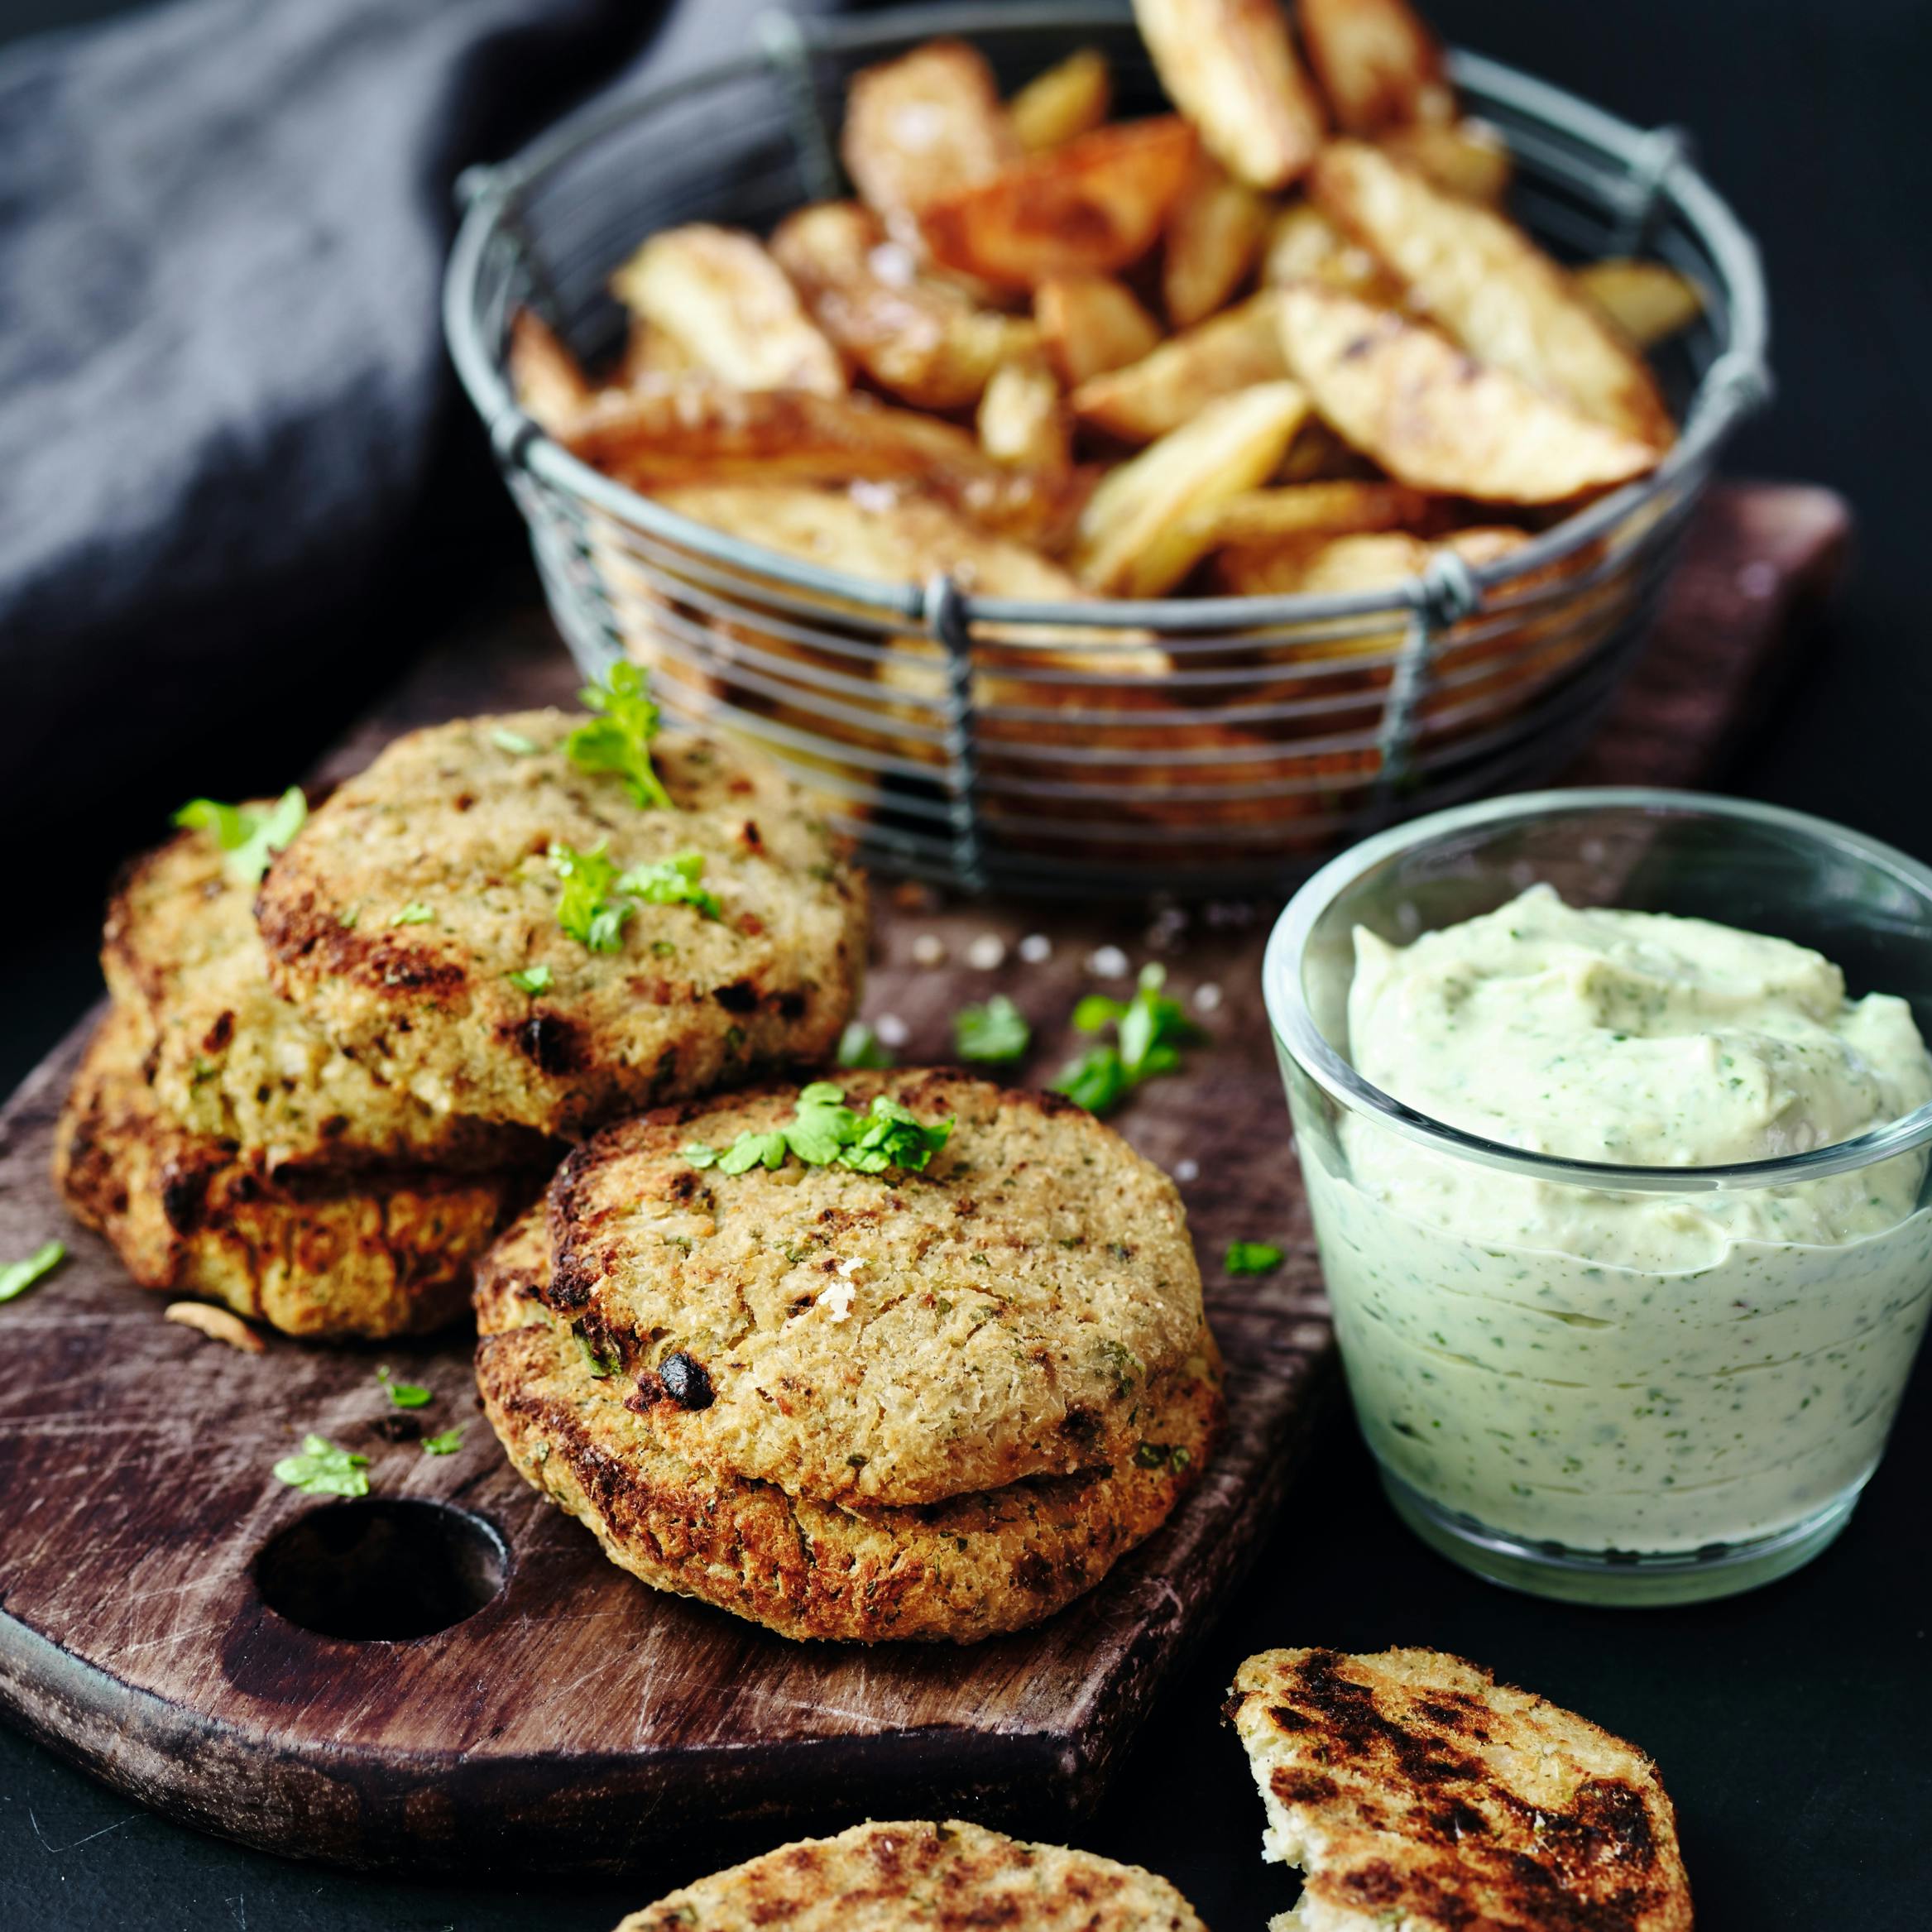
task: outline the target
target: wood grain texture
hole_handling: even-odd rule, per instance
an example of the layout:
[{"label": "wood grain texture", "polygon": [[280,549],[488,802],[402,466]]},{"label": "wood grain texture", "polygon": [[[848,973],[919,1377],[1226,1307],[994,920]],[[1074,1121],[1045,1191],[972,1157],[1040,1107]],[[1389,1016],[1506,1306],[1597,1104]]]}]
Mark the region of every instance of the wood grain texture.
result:
[{"label": "wood grain texture", "polygon": [[[1177,993],[1219,987],[1210,1043],[1117,1117],[1138,1148],[1182,1177],[1216,1330],[1230,1364],[1230,1425],[1225,1445],[1180,1514],[1091,1596],[1038,1630],[964,1651],[799,1646],[635,1584],[509,1470],[477,1408],[464,1335],[380,1350],[324,1350],[280,1340],[248,1357],[161,1319],[161,1299],[131,1292],[104,1244],[69,1225],[46,1179],[49,1136],[79,1038],[36,1071],[0,1119],[0,1259],[60,1234],[73,1251],[60,1272],[0,1314],[0,1702],[17,1723],[130,1795],[191,1824],[282,1852],[365,1865],[620,1871],[688,1826],[781,1836],[853,1811],[1025,1818],[1034,1832],[1094,1804],[1119,1748],[1274,1519],[1331,1373],[1326,1310],[1258,995],[1258,962],[1272,907],[1239,904],[1167,915],[963,905],[885,886],[866,1011],[905,1024],[904,1060],[946,1058],[954,1008],[1005,990],[1035,1024],[1031,1078],[1048,1078],[1071,1046],[1065,1019],[1100,944],[1167,960]],[[1709,776],[1733,720],[1761,691],[1800,609],[1828,578],[1846,534],[1843,506],[1818,491],[1727,491],[1713,500],[1651,650],[1579,779],[1692,784]],[[511,1553],[504,1589],[467,1622],[412,1642],[347,1642],[301,1630],[263,1604],[252,1568],[261,1547],[318,1503],[273,1481],[270,1467],[310,1429],[369,1456],[376,1493],[454,1505],[492,1524]],[[464,656],[434,659],[330,763],[333,775],[361,764],[395,729],[464,710],[566,698],[573,682],[545,624],[514,620]],[[376,1366],[435,1389],[425,1427],[467,1424],[460,1451],[437,1459],[377,1433],[390,1409]],[[1231,1281],[1219,1258],[1234,1237],[1277,1241],[1289,1259],[1273,1276]],[[1052,939],[1050,960],[1022,964],[1014,942],[1029,932]],[[1005,951],[997,969],[968,964],[972,942],[993,936]]]}]

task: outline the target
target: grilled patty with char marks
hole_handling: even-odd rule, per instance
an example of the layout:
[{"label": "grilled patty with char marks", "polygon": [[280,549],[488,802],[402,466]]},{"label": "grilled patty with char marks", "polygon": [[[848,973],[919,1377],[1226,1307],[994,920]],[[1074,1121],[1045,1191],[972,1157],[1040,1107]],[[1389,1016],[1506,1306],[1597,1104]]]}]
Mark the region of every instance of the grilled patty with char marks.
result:
[{"label": "grilled patty with char marks", "polygon": [[623,1920],[616,1932],[1206,1932],[1191,1906],[1170,1883],[1153,1873],[1080,1850],[1020,1841],[974,1824],[952,1822],[868,1822],[828,1839],[795,1842],[683,1887]]},{"label": "grilled patty with char marks", "polygon": [[1389,1925],[1423,1932],[1688,1932],[1693,1918],[1671,1805],[1651,1761],[1632,1746],[1537,1696],[1496,1683],[1489,1671],[1437,1652],[1400,1649],[1364,1656],[1303,1648],[1258,1653],[1240,1666],[1228,1713],[1245,1747],[1267,1810],[1266,1855],[1302,1867],[1307,1876],[1301,1903],[1273,1922],[1278,1932],[1361,1932]]},{"label": "grilled patty with char marks", "polygon": [[[639,808],[616,772],[580,770],[563,749],[578,718],[545,711],[457,721],[401,736],[324,803],[269,869],[256,906],[273,981],[343,1048],[437,1109],[575,1136],[617,1115],[829,1057],[857,999],[866,935],[864,882],[802,791],[755,755],[678,733],[652,745],[656,770],[677,809]],[[631,908],[604,951],[570,936],[559,921],[564,884],[549,856],[554,848],[602,854],[619,873],[694,853],[703,861],[702,887],[721,902],[717,918],[690,904],[645,904],[613,893],[611,904]]]},{"label": "grilled patty with char marks", "polygon": [[418,1169],[271,1172],[227,1143],[188,1133],[165,1115],[142,1072],[139,1020],[116,1008],[93,1035],[57,1127],[54,1177],[76,1218],[108,1238],[140,1287],[213,1300],[290,1335],[316,1339],[388,1337],[434,1330],[462,1313],[472,1261],[541,1185],[541,1169],[462,1177]]},{"label": "grilled patty with char marks", "polygon": [[1100,1582],[1116,1561],[1161,1525],[1197,1478],[1222,1422],[1220,1364],[1205,1325],[1197,1332],[1196,1353],[1147,1397],[1140,1421],[1162,1454],[1071,1476],[1037,1478],[910,1509],[837,1505],[790,1497],[771,1484],[715,1474],[685,1459],[665,1436],[663,1407],[543,1305],[551,1256],[542,1213],[532,1212],[493,1248],[477,1270],[477,1381],[489,1420],[517,1469],[536,1488],[592,1530],[611,1560],[654,1588],[698,1599],[793,1638],[971,1642],[1038,1623]]},{"label": "grilled patty with char marks", "polygon": [[1191,1353],[1203,1321],[1201,1282],[1177,1191],[1167,1177],[1091,1115],[1057,1095],[1007,1089],[953,1071],[841,1073],[848,1106],[861,1113],[885,1094],[928,1124],[952,1119],[951,1137],[923,1171],[870,1174],[799,1161],[736,1173],[696,1167],[683,1149],[776,1129],[794,1116],[798,1090],[780,1086],[664,1111],[613,1126],[572,1153],[549,1190],[555,1263],[549,1302],[634,1373],[651,1372],[660,1386],[664,1441],[718,1474],[760,1478],[798,1495],[899,1506],[1123,1460],[1145,1435],[1133,1417],[1150,1385]]}]

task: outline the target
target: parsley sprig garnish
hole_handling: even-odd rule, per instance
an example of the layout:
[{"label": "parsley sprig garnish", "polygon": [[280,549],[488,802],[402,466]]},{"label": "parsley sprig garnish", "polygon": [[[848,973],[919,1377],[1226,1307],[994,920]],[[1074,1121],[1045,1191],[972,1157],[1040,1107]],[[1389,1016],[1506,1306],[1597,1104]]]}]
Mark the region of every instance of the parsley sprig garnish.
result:
[{"label": "parsley sprig garnish", "polygon": [[885,1069],[894,1065],[892,1054],[871,1027],[856,1019],[848,1023],[842,1032],[834,1055],[836,1063],[842,1067],[865,1069]]},{"label": "parsley sprig garnish", "polygon": [[659,728],[659,709],[649,697],[645,676],[636,665],[621,660],[612,665],[603,681],[586,686],[579,693],[581,703],[597,716],[573,730],[565,742],[565,750],[579,769],[589,772],[614,772],[622,778],[632,802],[641,808],[674,808],[674,803],[652,765],[650,747]]},{"label": "parsley sprig garnish", "polygon": [[1099,994],[1082,998],[1073,1014],[1074,1026],[1086,1033],[1100,1033],[1113,1026],[1115,1039],[1089,1047],[1062,1069],[1052,1088],[1098,1115],[1109,1112],[1146,1080],[1179,1070],[1182,1047],[1205,1038],[1202,1029],[1187,1018],[1179,1002],[1163,993],[1166,970],[1156,962],[1143,967],[1134,994],[1124,1003]]},{"label": "parsley sprig garnish", "polygon": [[706,862],[702,854],[690,851],[620,872],[606,851],[607,841],[582,852],[554,843],[548,852],[552,866],[565,886],[558,906],[559,923],[565,934],[595,953],[621,951],[624,931],[639,904],[690,906],[707,918],[721,918],[724,909],[721,899],[701,884]]},{"label": "parsley sprig garnish", "polygon": [[438,1457],[455,1453],[461,1448],[464,1426],[459,1423],[442,1432],[422,1438],[420,1446],[422,1453]]},{"label": "parsley sprig garnish", "polygon": [[0,1268],[0,1304],[17,1298],[46,1276],[65,1259],[67,1252],[63,1242],[56,1239],[46,1241],[26,1257]]},{"label": "parsley sprig garnish", "polygon": [[792,1121],[774,1130],[744,1133],[722,1152],[701,1143],[688,1143],[680,1152],[695,1167],[737,1175],[760,1165],[772,1170],[783,1167],[789,1154],[811,1166],[840,1166],[859,1172],[876,1173],[895,1168],[921,1172],[947,1142],[955,1123],[952,1117],[928,1125],[888,1095],[876,1095],[863,1115],[846,1104],[844,1090],[832,1082],[813,1082],[801,1091]]},{"label": "parsley sprig garnish", "polygon": [[1281,1247],[1268,1243],[1236,1239],[1230,1243],[1225,1258],[1225,1272],[1233,1276],[1251,1276],[1268,1273],[1279,1268],[1286,1258],[1285,1252]]},{"label": "parsley sprig garnish", "polygon": [[265,812],[199,797],[175,812],[171,822],[179,827],[208,831],[224,854],[224,869],[237,884],[259,884],[274,856],[289,846],[305,821],[308,810],[305,797],[299,787],[291,787]]},{"label": "parsley sprig garnish", "polygon": [[425,1386],[395,1381],[387,1365],[377,1368],[376,1378],[384,1388],[391,1403],[398,1408],[414,1409],[426,1406],[433,1398],[433,1392]]},{"label": "parsley sprig garnish", "polygon": [[310,1434],[304,1436],[300,1452],[276,1462],[272,1473],[277,1479],[307,1494],[360,1497],[368,1494],[369,1484],[366,1472],[370,1459],[343,1450],[319,1435]]},{"label": "parsley sprig garnish", "polygon": [[1024,1057],[1031,1044],[1031,1033],[1027,1020],[1013,1000],[1004,994],[995,994],[983,1004],[967,1004],[954,1015],[953,1029],[956,1052],[963,1061],[982,1064],[1010,1064]]}]

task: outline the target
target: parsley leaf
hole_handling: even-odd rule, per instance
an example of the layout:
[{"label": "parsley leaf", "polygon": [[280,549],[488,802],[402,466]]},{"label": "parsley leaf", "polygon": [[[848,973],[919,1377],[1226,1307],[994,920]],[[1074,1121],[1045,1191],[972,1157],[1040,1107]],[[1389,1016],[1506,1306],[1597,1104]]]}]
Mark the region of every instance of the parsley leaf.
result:
[{"label": "parsley leaf", "polygon": [[551,968],[546,964],[538,964],[525,969],[509,971],[504,976],[515,989],[533,996],[548,990],[553,984],[554,975]]},{"label": "parsley leaf", "polygon": [[225,869],[236,883],[259,884],[274,856],[289,846],[305,821],[308,809],[305,797],[299,787],[290,787],[265,813],[204,798],[192,800],[175,812],[171,821],[177,827],[210,832],[225,856]]},{"label": "parsley leaf", "polygon": [[927,1125],[889,1095],[876,1095],[863,1115],[846,1105],[844,1090],[832,1082],[813,1082],[801,1091],[792,1121],[774,1130],[742,1133],[730,1148],[722,1152],[702,1143],[689,1143],[681,1149],[682,1156],[697,1168],[716,1167],[722,1174],[741,1174],[760,1164],[773,1170],[783,1166],[789,1153],[809,1166],[841,1166],[855,1172],[875,1173],[894,1168],[920,1172],[947,1143],[955,1122],[951,1119]]},{"label": "parsley leaf", "polygon": [[870,1026],[855,1019],[847,1024],[840,1038],[835,1054],[836,1063],[843,1067],[882,1069],[893,1065],[893,1057]]},{"label": "parsley leaf", "polygon": [[1095,1114],[1106,1113],[1145,1080],[1179,1070],[1182,1047],[1204,1038],[1202,1029],[1187,1018],[1180,1003],[1163,993],[1165,968],[1152,962],[1142,970],[1135,993],[1124,1003],[1101,995],[1088,995],[1076,1004],[1073,1023],[1081,1032],[1097,1033],[1113,1026],[1115,1041],[1091,1047],[1064,1067],[1052,1087]]},{"label": "parsley leaf", "polygon": [[411,901],[393,915],[389,923],[391,928],[434,923],[436,916],[433,909],[421,902]]},{"label": "parsley leaf", "polygon": [[589,1371],[596,1378],[605,1379],[616,1373],[621,1365],[621,1357],[614,1348],[606,1349],[593,1342],[580,1325],[573,1325],[572,1331],[582,1352]]},{"label": "parsley leaf", "polygon": [[1285,1259],[1285,1251],[1276,1244],[1236,1239],[1229,1244],[1225,1260],[1225,1271],[1230,1275],[1246,1276],[1265,1274],[1280,1267]]},{"label": "parsley leaf", "polygon": [[709,918],[722,918],[722,904],[717,896],[699,884],[707,863],[702,852],[687,851],[659,861],[630,868],[615,880],[615,889],[648,904],[665,905],[689,904]]},{"label": "parsley leaf", "polygon": [[1013,1000],[1004,994],[995,994],[982,1005],[968,1004],[954,1015],[953,1029],[956,1049],[962,1060],[985,1064],[1009,1064],[1024,1058],[1031,1043],[1030,1029],[1024,1017]]},{"label": "parsley leaf", "polygon": [[674,808],[652,765],[649,746],[659,731],[659,708],[648,697],[646,679],[638,666],[622,661],[612,665],[603,682],[586,686],[579,693],[582,704],[597,716],[575,728],[566,741],[565,750],[579,769],[589,772],[612,771],[622,778],[632,802],[640,808]]},{"label": "parsley leaf", "polygon": [[423,1438],[420,1445],[424,1454],[439,1456],[450,1455],[461,1449],[464,1426],[458,1424],[443,1432]]},{"label": "parsley leaf", "polygon": [[426,1387],[393,1381],[386,1364],[376,1370],[376,1378],[384,1387],[392,1404],[399,1408],[413,1409],[426,1406],[433,1398],[433,1392]]},{"label": "parsley leaf", "polygon": [[368,1494],[369,1486],[366,1471],[370,1459],[346,1451],[319,1436],[310,1433],[304,1437],[300,1453],[277,1461],[272,1472],[276,1479],[307,1494],[359,1497]]},{"label": "parsley leaf", "polygon": [[64,1260],[67,1252],[63,1242],[56,1239],[48,1240],[26,1258],[0,1268],[0,1304],[15,1299],[46,1277]]},{"label": "parsley leaf", "polygon": [[552,867],[565,885],[558,906],[559,924],[565,934],[595,953],[621,951],[623,931],[635,908],[630,903],[616,901],[608,897],[616,880],[616,864],[606,856],[606,841],[582,852],[554,843],[548,854]]},{"label": "parsley leaf", "polygon": [[489,733],[491,742],[496,747],[513,755],[524,756],[535,755],[541,748],[537,742],[523,734],[506,727],[496,727]]}]

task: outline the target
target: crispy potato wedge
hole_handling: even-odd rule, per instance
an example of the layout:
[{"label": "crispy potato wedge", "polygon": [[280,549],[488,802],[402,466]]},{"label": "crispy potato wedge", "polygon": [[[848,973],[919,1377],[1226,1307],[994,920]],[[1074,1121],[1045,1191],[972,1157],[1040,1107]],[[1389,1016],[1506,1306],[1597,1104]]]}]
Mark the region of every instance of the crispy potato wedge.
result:
[{"label": "crispy potato wedge", "polygon": [[1423,174],[1438,185],[1474,200],[1492,204],[1502,202],[1513,175],[1511,154],[1501,135],[1487,122],[1473,118],[1446,122],[1423,122],[1385,130],[1378,137],[1377,144],[1402,162]]},{"label": "crispy potato wedge", "polygon": [[1215,400],[1257,384],[1277,381],[1287,373],[1272,295],[1264,293],[1161,344],[1143,360],[1083,381],[1071,398],[1077,418],[1127,442],[1148,443],[1179,429]]},{"label": "crispy potato wedge", "polygon": [[842,394],[847,386],[845,367],[831,342],[808,315],[789,278],[755,237],[738,232],[699,223],[661,232],[650,237],[611,278],[611,290],[632,313],[671,337],[698,363],[740,390],[799,390],[827,396]]},{"label": "crispy potato wedge", "polygon": [[1394,306],[1401,299],[1401,286],[1366,249],[1355,243],[1318,208],[1306,200],[1291,203],[1275,215],[1268,239],[1263,271],[1263,281],[1273,285],[1312,279],[1384,306]]},{"label": "crispy potato wedge", "polygon": [[[1347,595],[1388,589],[1423,574],[1436,555],[1443,549],[1455,551],[1474,566],[1494,562],[1530,541],[1523,532],[1504,526],[1474,526],[1435,543],[1400,530],[1320,535],[1264,544],[1230,544],[1215,561],[1216,582],[1235,595]],[[1336,653],[1388,647],[1388,637],[1348,640]]]},{"label": "crispy potato wedge", "polygon": [[1163,332],[1126,286],[1106,276],[1057,277],[1042,283],[1035,292],[1035,317],[1043,348],[1067,385],[1076,386],[1100,373],[1142,360],[1159,344]]},{"label": "crispy potato wedge", "polygon": [[998,461],[1021,467],[1047,472],[1066,468],[1071,462],[1071,419],[1057,378],[1042,357],[1027,357],[1004,365],[990,378],[980,399],[976,423],[982,450]]},{"label": "crispy potato wedge", "polygon": [[1325,149],[1311,176],[1311,197],[1340,225],[1362,242],[1404,285],[1412,305],[1439,324],[1475,358],[1573,405],[1582,414],[1661,449],[1669,447],[1675,433],[1654,379],[1641,356],[1610,327],[1560,268],[1517,228],[1498,213],[1443,190],[1368,143],[1340,141]]},{"label": "crispy potato wedge", "polygon": [[1023,149],[1037,153],[1058,146],[1104,124],[1111,108],[1111,72],[1105,55],[1096,49],[1083,48],[1037,76],[1018,91],[1008,104],[1009,120]]},{"label": "crispy potato wedge", "polygon": [[1239,179],[1257,189],[1279,189],[1297,179],[1311,164],[1326,132],[1326,117],[1321,103],[1295,50],[1286,12],[1277,0],[1134,0],[1134,15],[1163,87],[1181,113],[1199,129],[1203,144]]},{"label": "crispy potato wedge", "polygon": [[1660,453],[1656,448],[1578,414],[1506,371],[1478,365],[1437,331],[1314,282],[1282,289],[1278,297],[1284,354],[1291,373],[1306,386],[1319,413],[1355,448],[1374,458],[1392,477],[1417,489],[1523,505],[1561,502],[1582,492],[1628,481],[1655,467]]},{"label": "crispy potato wedge", "polygon": [[1638,347],[1647,348],[1689,326],[1703,312],[1703,298],[1695,283],[1661,263],[1625,258],[1607,258],[1577,269],[1574,280],[1587,298]]},{"label": "crispy potato wedge", "polygon": [[1346,132],[1367,135],[1393,126],[1450,121],[1455,116],[1454,95],[1447,80],[1441,46],[1405,0],[1300,0],[1298,18],[1306,52],[1339,125]]},{"label": "crispy potato wedge", "polygon": [[1074,571],[1099,593],[1143,598],[1161,596],[1177,584],[1206,552],[1209,541],[1190,520],[1228,498],[1258,485],[1273,472],[1307,412],[1308,397],[1300,384],[1281,380],[1254,386],[1208,404],[1189,422],[1109,473],[1095,490],[1081,516],[1074,554]]},{"label": "crispy potato wedge", "polygon": [[1141,258],[1157,238],[1187,175],[1196,147],[1194,133],[1183,120],[1170,117],[1105,126],[1055,149],[1033,156],[990,180],[926,206],[921,222],[926,241],[936,261],[999,286],[1030,288],[1055,276],[1114,273]]},{"label": "crispy potato wedge", "polygon": [[1200,154],[1167,220],[1163,262],[1163,298],[1169,319],[1176,328],[1189,328],[1222,308],[1253,267],[1268,226],[1268,208],[1259,194],[1227,173],[1211,156]]},{"label": "crispy potato wedge", "polygon": [[698,370],[701,367],[675,338],[635,314],[630,319],[624,350],[615,376],[618,385],[626,386],[659,377],[676,376]]},{"label": "crispy potato wedge", "polygon": [[983,55],[962,41],[938,39],[855,75],[849,88],[841,151],[846,168],[860,194],[903,237],[908,223],[934,203],[995,177],[1019,158],[1023,151],[1001,101],[991,69]]},{"label": "crispy potato wedge", "polygon": [[508,371],[519,408],[549,435],[562,440],[597,393],[580,365],[554,331],[533,310],[519,309],[512,320],[508,354]]},{"label": "crispy potato wedge", "polygon": [[947,421],[852,396],[826,397],[803,391],[735,391],[705,380],[686,379],[602,393],[578,418],[564,439],[576,454],[630,487],[652,495],[679,485],[760,482],[837,483],[917,478],[926,489],[992,530],[1052,550],[1068,539],[1086,489],[1080,472],[1043,472],[1016,469],[986,457],[970,433]]},{"label": "crispy potato wedge", "polygon": [[1203,529],[1208,547],[1269,545],[1369,531],[1395,530],[1419,521],[1426,511],[1428,501],[1419,493],[1397,484],[1358,481],[1333,481],[1249,491],[1192,514]]},{"label": "crispy potato wedge", "polygon": [[786,218],[772,237],[771,254],[798,288],[818,327],[833,343],[883,388],[919,407],[944,411],[969,406],[979,399],[995,367],[1029,348],[1038,337],[1032,323],[976,305],[961,288],[922,274],[908,251],[889,238],[877,214],[857,203],[844,202],[810,206]]},{"label": "crispy potato wedge", "polygon": [[1382,481],[1375,465],[1349,445],[1321,417],[1311,414],[1295,438],[1275,475],[1274,482],[1284,486],[1311,482]]}]

